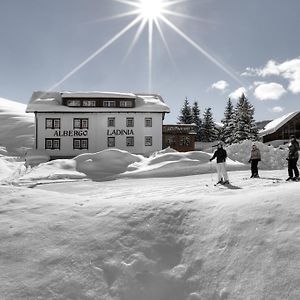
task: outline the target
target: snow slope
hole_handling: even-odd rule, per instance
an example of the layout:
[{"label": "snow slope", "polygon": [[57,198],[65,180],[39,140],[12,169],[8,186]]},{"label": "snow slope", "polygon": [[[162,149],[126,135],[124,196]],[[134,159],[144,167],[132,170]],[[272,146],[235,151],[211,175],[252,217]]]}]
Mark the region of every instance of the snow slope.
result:
[{"label": "snow slope", "polygon": [[0,98],[0,123],[1,127],[0,136],[0,146],[5,147],[8,152],[13,155],[24,155],[27,148],[32,148],[34,141],[34,118],[33,114],[25,114],[26,105],[13,101],[2,98]]}]

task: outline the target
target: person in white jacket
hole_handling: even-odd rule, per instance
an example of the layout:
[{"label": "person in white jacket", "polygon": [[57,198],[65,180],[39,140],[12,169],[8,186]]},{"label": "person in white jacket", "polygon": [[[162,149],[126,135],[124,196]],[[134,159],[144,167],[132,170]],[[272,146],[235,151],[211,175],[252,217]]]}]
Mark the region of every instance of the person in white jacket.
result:
[{"label": "person in white jacket", "polygon": [[228,176],[226,168],[226,163],[227,153],[225,149],[223,147],[221,143],[220,143],[216,146],[218,147],[216,151],[214,153],[210,160],[211,161],[216,158],[217,160],[217,166],[218,180],[217,184],[229,184]]}]

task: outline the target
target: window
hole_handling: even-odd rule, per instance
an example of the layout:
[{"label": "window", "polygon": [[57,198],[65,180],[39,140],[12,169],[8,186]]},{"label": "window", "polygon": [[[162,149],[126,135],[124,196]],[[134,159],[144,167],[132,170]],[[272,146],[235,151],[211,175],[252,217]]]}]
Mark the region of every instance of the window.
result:
[{"label": "window", "polygon": [[126,146],[129,147],[134,146],[134,137],[126,137]]},{"label": "window", "polygon": [[108,147],[115,147],[115,137],[108,137],[107,144]]},{"label": "window", "polygon": [[145,146],[152,146],[152,136],[145,136]]},{"label": "window", "polygon": [[89,122],[88,118],[74,118],[73,121],[73,129],[88,129],[89,125],[88,122],[89,124],[88,120]]},{"label": "window", "polygon": [[175,137],[173,136],[168,136],[167,139],[167,144],[168,146],[172,146],[176,145]]},{"label": "window", "polygon": [[96,105],[96,101],[94,100],[83,100],[82,105],[82,106],[87,107],[95,107]]},{"label": "window", "polygon": [[133,106],[133,102],[129,100],[121,100],[120,103],[120,107],[132,107]]},{"label": "window", "polygon": [[145,118],[145,127],[152,127],[152,118]]},{"label": "window", "polygon": [[46,129],[60,129],[61,125],[60,122],[60,118],[46,118]]},{"label": "window", "polygon": [[185,136],[181,137],[179,142],[180,146],[189,146],[190,144],[190,138],[188,137]]},{"label": "window", "polygon": [[73,149],[83,150],[87,150],[88,148],[88,139],[82,138],[84,139],[73,139]]},{"label": "window", "polygon": [[81,101],[79,100],[68,100],[67,102],[67,106],[74,107],[80,107],[81,105]]},{"label": "window", "polygon": [[45,149],[56,150],[60,150],[60,139],[58,139],[46,138],[45,141]]},{"label": "window", "polygon": [[108,127],[115,127],[115,118],[113,117],[109,117],[108,120]]},{"label": "window", "polygon": [[126,118],[126,127],[134,127],[134,118],[132,117],[128,117],[130,118]]},{"label": "window", "polygon": [[116,105],[116,101],[112,100],[106,100],[104,101],[103,102],[103,107],[115,107]]}]

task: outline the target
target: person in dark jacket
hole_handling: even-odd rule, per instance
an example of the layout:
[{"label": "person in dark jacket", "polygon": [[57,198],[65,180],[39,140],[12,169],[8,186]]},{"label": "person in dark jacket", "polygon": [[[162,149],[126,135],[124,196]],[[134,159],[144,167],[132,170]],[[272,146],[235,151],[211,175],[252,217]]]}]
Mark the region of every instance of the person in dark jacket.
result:
[{"label": "person in dark jacket", "polygon": [[229,184],[228,175],[226,169],[226,163],[227,153],[225,149],[223,147],[221,143],[220,143],[216,146],[218,147],[216,151],[214,153],[210,160],[211,161],[216,158],[217,160],[217,162],[216,167],[217,165],[218,180],[217,184]]},{"label": "person in dark jacket", "polygon": [[250,160],[249,158],[249,163],[251,163],[251,177],[249,178],[255,178],[259,177],[258,172],[258,162],[261,161],[261,156],[260,151],[256,145],[254,143],[251,150]]},{"label": "person in dark jacket", "polygon": [[[288,150],[289,150],[287,159],[288,161],[288,176],[287,181],[292,180],[298,180],[299,178],[299,171],[297,167],[297,162],[299,158],[299,152],[298,154],[299,148],[299,144],[294,135],[293,134],[290,138],[290,142],[288,146]],[[293,171],[294,173],[294,178],[293,175]]]}]

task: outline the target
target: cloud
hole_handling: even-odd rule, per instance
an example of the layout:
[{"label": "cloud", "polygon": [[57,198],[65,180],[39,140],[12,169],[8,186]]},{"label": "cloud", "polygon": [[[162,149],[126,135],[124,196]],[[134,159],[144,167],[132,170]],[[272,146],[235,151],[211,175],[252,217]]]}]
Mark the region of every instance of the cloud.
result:
[{"label": "cloud", "polygon": [[229,85],[226,81],[222,80],[219,81],[214,83],[213,83],[211,87],[212,89],[216,89],[221,91],[225,91],[227,89]]},{"label": "cloud", "polygon": [[281,84],[276,83],[272,82],[273,83],[265,83],[259,84],[256,88],[254,92],[255,97],[260,100],[277,100],[279,99],[287,92]]},{"label": "cloud", "polygon": [[241,95],[244,94],[246,95],[247,93],[245,92],[247,92],[245,88],[244,87],[240,87],[230,94],[229,93],[229,98],[234,100],[238,100]]},{"label": "cloud", "polygon": [[242,76],[249,76],[251,77],[256,76],[260,77],[275,76],[279,76],[289,81],[288,90],[295,94],[300,93],[300,57],[294,59],[288,60],[282,63],[278,63],[275,61],[271,60],[262,68],[252,68],[248,67],[244,73],[242,73]]},{"label": "cloud", "polygon": [[284,111],[284,108],[280,106],[277,106],[273,107],[270,111],[274,113],[279,113]]}]

